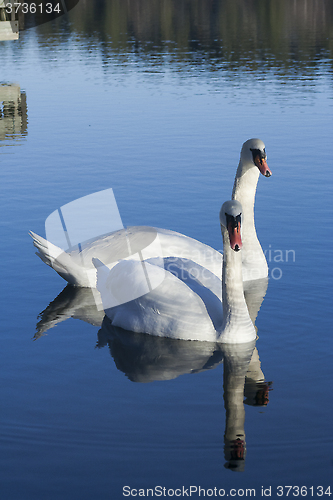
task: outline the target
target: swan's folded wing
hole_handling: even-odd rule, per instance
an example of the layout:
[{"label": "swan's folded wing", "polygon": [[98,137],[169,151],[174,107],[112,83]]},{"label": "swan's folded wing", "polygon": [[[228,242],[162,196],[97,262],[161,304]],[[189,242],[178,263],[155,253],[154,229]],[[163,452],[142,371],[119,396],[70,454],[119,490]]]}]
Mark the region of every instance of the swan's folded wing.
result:
[{"label": "swan's folded wing", "polygon": [[[111,320],[113,325],[132,331],[151,334],[158,336],[189,340],[203,340],[215,342],[216,338],[215,328],[209,315],[205,304],[199,295],[192,290],[188,285],[167,271],[159,267],[140,261],[125,260],[118,263],[110,272],[106,283],[103,279],[104,287],[98,289],[101,294],[106,314]],[[146,284],[141,282],[144,274],[149,280],[150,284],[157,284],[141,295],[132,300],[120,304],[114,307],[107,307],[110,297],[118,297],[120,301],[130,297],[133,290],[145,290]],[[142,272],[143,263],[145,267],[145,273]]]},{"label": "swan's folded wing", "polygon": [[221,273],[223,258],[222,254],[213,248],[192,238],[176,232],[168,230],[157,228],[157,232],[164,258],[175,257],[190,260],[211,272],[221,280]]}]

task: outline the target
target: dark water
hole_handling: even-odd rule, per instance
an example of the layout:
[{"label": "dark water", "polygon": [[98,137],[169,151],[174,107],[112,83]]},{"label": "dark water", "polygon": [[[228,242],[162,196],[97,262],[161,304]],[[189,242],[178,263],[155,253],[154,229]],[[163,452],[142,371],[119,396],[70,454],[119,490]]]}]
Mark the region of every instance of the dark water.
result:
[{"label": "dark water", "polygon": [[[20,32],[19,41],[0,41],[1,280],[1,303],[1,499],[121,499],[134,488],[140,496],[178,496],[199,498],[199,487],[205,489],[206,496],[226,495],[263,496],[262,487],[274,498],[280,498],[280,486],[295,486],[288,496],[329,497],[333,471],[331,326],[332,244],[332,4],[328,1],[136,1],[85,2],[81,1],[67,16]],[[44,235],[45,218],[60,206],[96,191],[112,187],[124,225],[150,225],[176,230],[220,249],[222,242],[217,218],[221,204],[230,197],[241,144],[252,136],[265,141],[272,178],[259,180],[256,202],[256,228],[271,270],[268,289],[256,321],[258,354],[244,388],[244,372],[248,367],[248,352],[238,351],[238,365],[232,352],[212,346],[175,342],[112,331],[95,310],[89,291],[63,289],[66,283],[35,256],[28,230]],[[247,444],[231,451],[226,437],[234,422]]]}]

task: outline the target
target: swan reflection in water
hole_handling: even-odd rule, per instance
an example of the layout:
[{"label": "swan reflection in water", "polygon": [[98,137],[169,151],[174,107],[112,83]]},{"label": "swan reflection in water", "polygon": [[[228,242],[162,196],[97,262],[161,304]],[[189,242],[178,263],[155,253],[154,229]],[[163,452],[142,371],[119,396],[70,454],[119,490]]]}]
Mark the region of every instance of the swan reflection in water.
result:
[{"label": "swan reflection in water", "polygon": [[[245,428],[245,411],[244,404],[262,407],[267,406],[271,383],[265,381],[255,341],[245,344],[235,345],[207,342],[178,340],[131,332],[113,326],[102,310],[97,309],[92,289],[67,286],[39,316],[39,320],[34,338],[36,340],[56,325],[70,318],[78,319],[99,327],[97,344],[98,348],[108,346],[117,368],[124,373],[133,382],[144,383],[174,379],[184,374],[197,373],[215,368],[224,362],[223,373],[224,404],[226,413],[224,444],[225,467],[234,471],[244,471],[246,453]],[[250,282],[244,287],[244,293],[250,316],[254,324],[267,288],[267,279]]]},{"label": "swan reflection in water", "polygon": [[60,323],[70,318],[81,320],[95,326],[101,327],[102,322],[105,314],[103,310],[98,310],[92,290],[90,288],[76,287],[67,285],[62,291],[38,316],[39,320],[36,326],[37,330],[33,338],[36,340],[47,333],[46,332]]},{"label": "swan reflection in water", "polygon": [[98,333],[98,347],[109,346],[110,352],[118,369],[123,372],[131,381],[145,383],[173,379],[184,374],[197,373],[215,368],[223,361],[223,374],[224,404],[226,412],[226,418],[224,440],[224,453],[226,461],[225,467],[234,471],[244,471],[246,451],[244,394],[246,398],[245,404],[255,406],[268,406],[268,394],[271,383],[267,383],[261,369],[261,365],[255,341],[245,344],[238,345],[193,341],[176,340],[163,337],[158,337],[126,331],[113,325],[106,316]]}]

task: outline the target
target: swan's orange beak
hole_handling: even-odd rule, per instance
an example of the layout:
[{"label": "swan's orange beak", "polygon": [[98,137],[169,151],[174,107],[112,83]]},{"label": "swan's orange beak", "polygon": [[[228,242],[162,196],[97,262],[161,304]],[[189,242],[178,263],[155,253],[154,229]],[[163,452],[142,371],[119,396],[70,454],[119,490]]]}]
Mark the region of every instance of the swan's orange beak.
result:
[{"label": "swan's orange beak", "polygon": [[266,161],[266,157],[262,157],[262,156],[259,152],[254,158],[254,162],[263,176],[269,177],[273,174],[272,173],[269,168]]},{"label": "swan's orange beak", "polygon": [[242,246],[241,233],[241,225],[239,219],[238,221],[235,219],[233,219],[229,221],[228,225],[228,229],[230,244],[231,248],[236,252],[240,250]]}]

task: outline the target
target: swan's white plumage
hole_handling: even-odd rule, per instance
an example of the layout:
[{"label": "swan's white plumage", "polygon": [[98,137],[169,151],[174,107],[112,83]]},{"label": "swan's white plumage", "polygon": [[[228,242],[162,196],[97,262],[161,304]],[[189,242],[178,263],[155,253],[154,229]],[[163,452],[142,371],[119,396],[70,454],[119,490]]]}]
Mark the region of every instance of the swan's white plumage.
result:
[{"label": "swan's white plumage", "polygon": [[[222,285],[216,276],[192,261],[174,258],[172,265],[172,272],[168,271],[168,263],[154,262],[154,258],[147,262],[128,260],[122,260],[110,270],[97,259],[92,259],[97,271],[97,288],[101,295],[105,312],[113,325],[127,330],[176,339],[229,343],[243,343],[250,342],[256,338],[255,329],[248,312],[243,291],[241,252],[235,251],[230,247],[225,211],[232,215],[234,210],[241,214],[241,206],[237,200],[223,204],[221,224],[224,248]],[[145,291],[148,275],[151,286],[149,291]],[[136,296],[135,300],[128,299],[133,291]],[[223,301],[220,293],[219,286],[222,291]],[[141,271],[145,266],[145,274]]]},{"label": "swan's white plumage", "polygon": [[[146,262],[150,277],[156,275],[156,279],[162,281],[159,285],[148,293],[140,296],[136,299],[111,308],[105,308],[106,313],[111,320],[113,325],[135,332],[141,332],[158,336],[188,340],[199,340],[216,341],[216,335],[215,328],[200,294],[195,292],[184,282],[169,272]],[[99,273],[103,273],[103,267],[98,269],[98,280],[97,287],[101,294],[103,302],[108,303],[110,293],[114,294],[122,287],[139,288],[143,285],[139,277],[142,266],[141,262],[129,260],[119,262],[109,273],[107,280],[101,286]],[[222,312],[221,302],[219,302],[220,310],[220,316]],[[121,291],[119,296],[121,300]]]},{"label": "swan's white plumage", "polygon": [[153,237],[158,239],[159,244],[156,249],[155,256],[152,252],[149,258],[184,258],[192,261],[205,268],[216,276],[220,276],[220,271],[222,263],[222,254],[211,247],[196,240],[174,231],[158,228],[139,226],[135,226],[120,230],[83,245],[80,251],[77,247],[69,253],[63,251],[37,234],[30,232],[35,246],[38,250],[37,254],[46,264],[55,269],[58,274],[72,285],[91,287],[96,279],[96,272],[92,262],[93,257],[107,263],[110,269],[120,260],[130,257],[124,250],[129,243],[135,254],[137,248],[142,248],[151,242]]},{"label": "swan's white plumage", "polygon": [[[267,277],[268,273],[268,269],[267,262],[256,233],[254,218],[254,208],[256,188],[260,172],[253,162],[252,150],[258,150],[265,153],[265,144],[259,139],[251,139],[243,144],[240,160],[237,170],[233,187],[232,198],[240,202],[243,210],[242,217],[242,230],[243,254],[242,258],[243,264],[243,281],[250,281]],[[269,174],[265,176],[271,176],[270,170]]]}]

